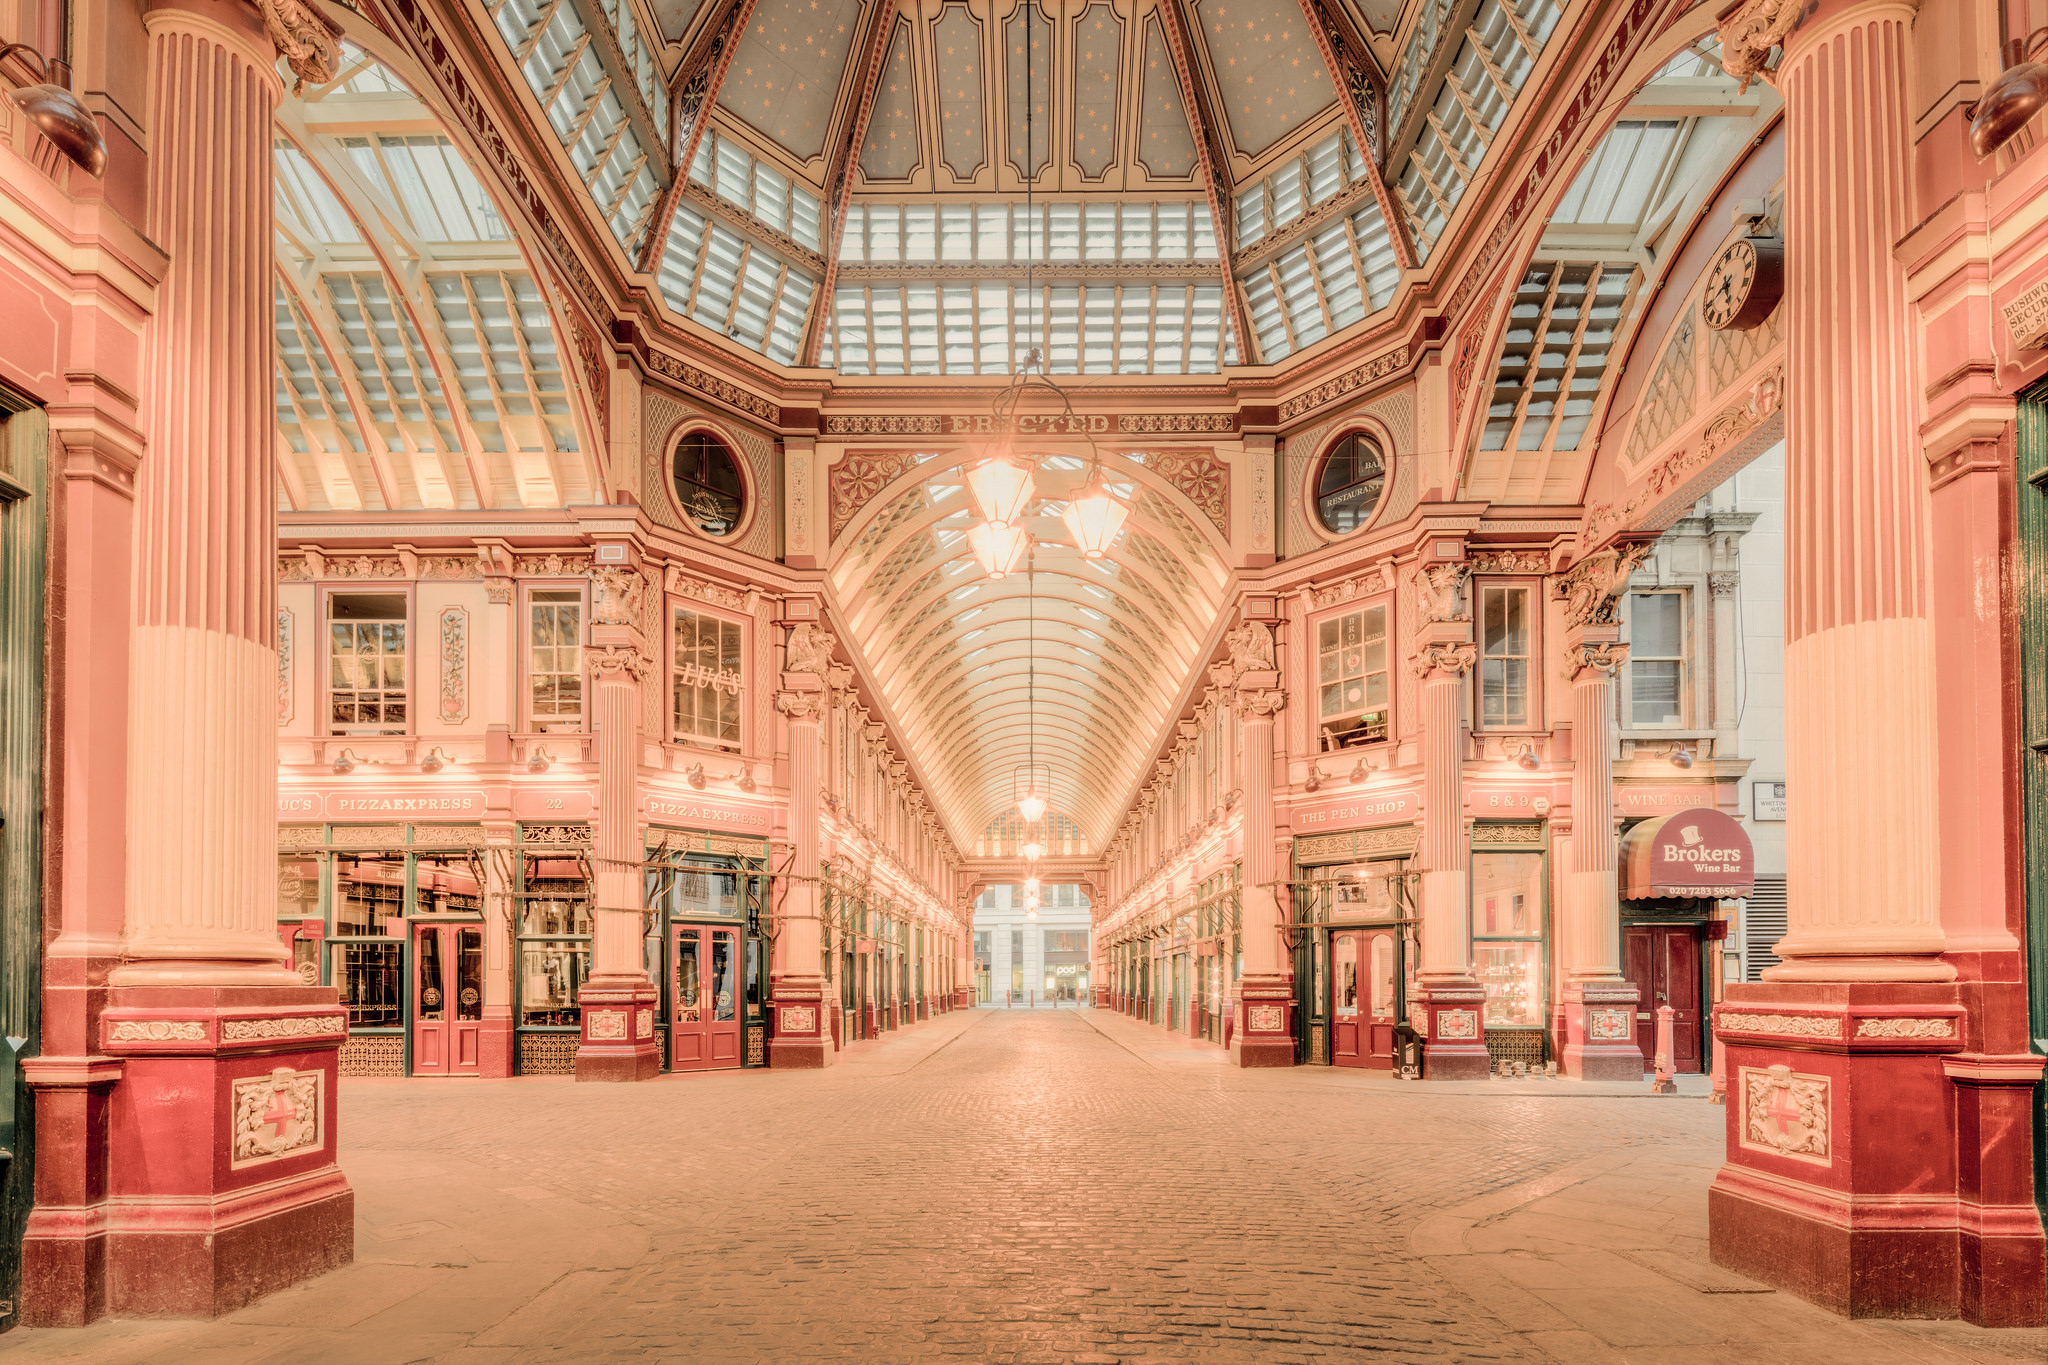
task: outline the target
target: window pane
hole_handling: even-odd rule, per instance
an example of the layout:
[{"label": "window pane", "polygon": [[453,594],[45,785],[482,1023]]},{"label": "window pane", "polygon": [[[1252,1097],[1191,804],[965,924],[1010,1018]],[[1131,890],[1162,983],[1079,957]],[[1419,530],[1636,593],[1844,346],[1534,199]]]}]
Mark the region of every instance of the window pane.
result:
[{"label": "window pane", "polygon": [[1682,656],[1683,601],[1679,593],[1634,594],[1631,603],[1631,655],[1635,658],[1678,658]]},{"label": "window pane", "polygon": [[1680,702],[1680,664],[1675,661],[1632,661],[1630,666],[1632,711],[1632,723],[1636,725],[1675,725],[1683,723]]}]

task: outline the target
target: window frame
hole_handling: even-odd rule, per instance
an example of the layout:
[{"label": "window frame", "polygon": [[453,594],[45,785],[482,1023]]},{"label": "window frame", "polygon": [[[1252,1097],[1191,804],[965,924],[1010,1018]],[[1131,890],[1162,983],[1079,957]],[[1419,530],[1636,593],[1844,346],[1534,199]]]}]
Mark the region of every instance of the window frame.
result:
[{"label": "window frame", "polygon": [[[751,619],[740,614],[720,611],[696,599],[670,594],[665,596],[663,714],[667,747],[740,756],[754,752],[750,700],[754,684],[748,676],[752,656]],[[684,736],[677,732],[674,697],[676,666],[675,656],[678,615],[683,610],[739,629],[739,686],[737,691],[738,737],[730,744],[696,735]]]},{"label": "window frame", "polygon": [[[661,470],[664,491],[685,530],[715,543],[730,544],[739,541],[752,529],[761,500],[761,492],[748,459],[742,452],[740,444],[728,431],[709,422],[700,420],[685,423],[668,439]],[[699,524],[684,505],[677,491],[674,465],[681,445],[692,436],[707,436],[721,445],[731,459],[740,484],[741,506],[730,530],[720,533],[709,531]]]},{"label": "window frame", "polygon": [[[1308,642],[1303,650],[1306,679],[1305,694],[1318,700],[1311,722],[1314,728],[1311,757],[1393,743],[1399,734],[1396,711],[1399,695],[1394,653],[1395,633],[1398,621],[1393,593],[1385,591],[1345,602],[1311,615],[1307,623]],[[1324,733],[1326,720],[1321,711],[1321,627],[1351,614],[1362,614],[1376,609],[1384,612],[1384,646],[1386,651],[1382,671],[1387,675],[1386,718],[1385,733],[1381,738],[1339,747],[1328,747]]]},{"label": "window frame", "polygon": [[[1703,699],[1697,694],[1701,683],[1698,664],[1703,655],[1699,633],[1702,625],[1695,607],[1693,584],[1683,581],[1630,588],[1625,595],[1622,610],[1623,640],[1629,645],[1629,656],[1621,671],[1620,686],[1616,688],[1619,730],[1631,733],[1682,738],[1708,732],[1699,723],[1704,712]],[[1637,658],[1635,646],[1635,599],[1651,595],[1677,597],[1681,606],[1678,693],[1680,716],[1676,723],[1640,723],[1635,720],[1635,694]],[[1658,655],[1655,661],[1665,661],[1669,656]]]},{"label": "window frame", "polygon": [[[1305,462],[1301,491],[1303,518],[1314,534],[1331,543],[1350,539],[1375,529],[1386,507],[1396,479],[1398,459],[1390,433],[1377,424],[1354,420],[1341,427],[1319,443],[1312,458]],[[1363,515],[1358,525],[1346,531],[1335,531],[1324,521],[1320,506],[1320,486],[1324,470],[1339,446],[1353,437],[1370,441],[1381,452],[1383,476],[1380,492],[1371,509]]]},{"label": "window frame", "polygon": [[[1475,577],[1472,584],[1473,624],[1477,651],[1471,693],[1471,725],[1475,733],[1508,734],[1531,734],[1546,731],[1543,688],[1544,600],[1541,577],[1516,575]],[[1490,724],[1484,720],[1484,679],[1486,659],[1484,631],[1485,592],[1500,589],[1518,589],[1527,593],[1526,619],[1528,634],[1528,670],[1527,713],[1523,722]]]},{"label": "window frame", "polygon": [[[351,582],[322,584],[317,601],[321,646],[319,651],[321,738],[325,740],[368,740],[417,736],[418,732],[418,608],[415,582],[395,581],[368,586]],[[405,694],[406,722],[402,728],[371,731],[362,726],[352,731],[337,726],[333,716],[334,695],[332,662],[334,607],[336,598],[358,596],[399,597],[406,604],[402,622],[405,628]]]},{"label": "window frame", "polygon": [[532,693],[533,667],[532,612],[537,592],[575,591],[578,595],[578,673],[581,683],[582,709],[573,726],[557,733],[583,733],[588,731],[591,721],[592,686],[589,669],[589,659],[591,615],[588,581],[563,579],[523,581],[519,586],[520,618],[520,640],[518,670],[520,713],[529,733],[541,733],[543,724],[555,725],[566,723],[559,720],[544,721],[534,714]]}]

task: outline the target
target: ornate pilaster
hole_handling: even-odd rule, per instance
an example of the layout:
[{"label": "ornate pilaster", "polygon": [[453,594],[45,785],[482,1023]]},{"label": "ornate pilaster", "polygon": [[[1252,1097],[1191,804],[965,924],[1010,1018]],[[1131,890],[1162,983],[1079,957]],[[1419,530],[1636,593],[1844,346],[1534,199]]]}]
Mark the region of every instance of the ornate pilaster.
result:
[{"label": "ornate pilaster", "polygon": [[819,844],[821,723],[830,704],[834,637],[817,626],[801,622],[791,628],[779,690],[773,701],[786,726],[790,799],[788,818],[792,853],[777,915],[779,922],[770,982],[773,1016],[769,1049],[771,1067],[818,1068],[832,1063],[827,991],[819,960],[822,947]]},{"label": "ornate pilaster", "polygon": [[647,584],[637,568],[602,568],[593,571],[591,646],[585,653],[592,677],[597,734],[598,796],[593,848],[596,862],[592,976],[579,993],[581,1028],[575,1073],[579,1081],[634,1081],[650,1079],[659,1073],[659,1053],[653,1027],[659,996],[645,966],[644,853],[638,817],[638,778],[640,751],[640,684],[652,666],[645,652]]},{"label": "ornate pilaster", "polygon": [[1466,1079],[1485,1076],[1491,1068],[1484,1040],[1484,989],[1473,973],[1468,888],[1469,854],[1462,787],[1466,679],[1478,659],[1467,595],[1467,564],[1431,564],[1415,576],[1424,603],[1423,620],[1408,667],[1419,680],[1423,770],[1422,825],[1419,859],[1422,873],[1421,941],[1414,1012],[1420,1018],[1425,1050],[1425,1079]]}]

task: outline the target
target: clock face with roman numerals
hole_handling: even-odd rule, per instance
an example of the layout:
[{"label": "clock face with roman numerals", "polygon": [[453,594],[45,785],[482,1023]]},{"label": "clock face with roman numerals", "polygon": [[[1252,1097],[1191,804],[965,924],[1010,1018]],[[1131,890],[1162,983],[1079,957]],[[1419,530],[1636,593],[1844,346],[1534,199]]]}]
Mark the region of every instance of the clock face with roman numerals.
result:
[{"label": "clock face with roman numerals", "polygon": [[1774,310],[1783,293],[1783,245],[1776,237],[1746,237],[1737,239],[1722,252],[1708,272],[1702,296],[1702,317],[1709,327],[1719,330],[1746,330],[1763,322]]}]

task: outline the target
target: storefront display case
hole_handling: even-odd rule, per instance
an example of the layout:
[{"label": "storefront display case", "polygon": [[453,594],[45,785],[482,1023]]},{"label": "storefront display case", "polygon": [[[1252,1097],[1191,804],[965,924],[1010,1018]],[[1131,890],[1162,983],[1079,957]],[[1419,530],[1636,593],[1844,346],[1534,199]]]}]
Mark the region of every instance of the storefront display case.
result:
[{"label": "storefront display case", "polygon": [[1484,988],[1483,1025],[1490,1059],[1539,1066],[1554,1056],[1549,1037],[1547,857],[1544,825],[1540,822],[1482,822],[1473,826],[1470,859],[1470,909],[1474,973]]},{"label": "storefront display case", "polygon": [[1288,888],[1289,916],[1284,929],[1294,952],[1296,980],[1297,1058],[1301,1063],[1392,1070],[1399,1068],[1398,1043],[1408,1017],[1418,956],[1418,874],[1411,863],[1416,833],[1411,825],[1297,839],[1295,876]]},{"label": "storefront display case", "polygon": [[[766,1003],[768,953],[763,914],[772,894],[764,842],[704,832],[653,827],[648,830],[644,876],[648,926],[646,957],[650,978],[659,984],[656,1035],[664,1069],[676,1071],[765,1064],[768,1024]],[[829,948],[823,965],[828,981],[832,975]]]}]

